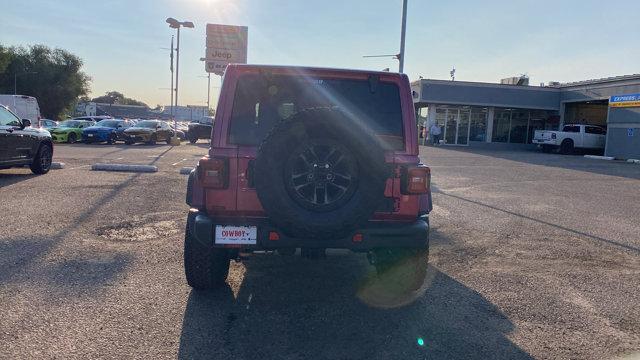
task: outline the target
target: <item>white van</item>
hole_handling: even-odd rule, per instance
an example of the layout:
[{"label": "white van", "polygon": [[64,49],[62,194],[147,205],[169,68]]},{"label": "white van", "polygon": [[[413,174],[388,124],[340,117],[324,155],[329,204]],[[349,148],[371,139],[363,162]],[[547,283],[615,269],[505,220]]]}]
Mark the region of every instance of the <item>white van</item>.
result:
[{"label": "white van", "polygon": [[32,123],[34,127],[39,127],[40,111],[37,99],[34,97],[22,95],[0,95],[0,104],[7,107],[21,119],[29,119]]}]

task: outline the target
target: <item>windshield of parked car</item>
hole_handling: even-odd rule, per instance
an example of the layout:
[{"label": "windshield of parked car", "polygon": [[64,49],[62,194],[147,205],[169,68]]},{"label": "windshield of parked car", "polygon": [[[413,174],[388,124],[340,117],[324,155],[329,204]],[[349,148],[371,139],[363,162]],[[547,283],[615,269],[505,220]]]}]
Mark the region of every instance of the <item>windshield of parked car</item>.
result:
[{"label": "windshield of parked car", "polygon": [[4,107],[0,106],[0,126],[19,126],[20,124],[20,119]]},{"label": "windshield of parked car", "polygon": [[155,129],[159,124],[157,121],[141,121],[136,124],[136,127],[149,128]]},{"label": "windshield of parked car", "polygon": [[58,127],[65,128],[76,128],[83,124],[85,122],[83,121],[70,120],[66,121],[64,121],[58,125],[60,126]]},{"label": "windshield of parked car", "polygon": [[122,124],[123,123],[119,121],[109,120],[102,120],[97,123],[96,122],[96,126],[113,128],[117,128],[117,126]]},{"label": "windshield of parked car", "polygon": [[358,131],[357,126],[367,127],[377,134],[385,136],[383,141],[387,148],[396,150],[403,148],[402,113],[398,86],[392,83],[380,82],[373,87],[368,80],[336,79],[312,79],[300,76],[273,76],[268,79],[261,75],[244,75],[239,80],[234,101],[229,138],[232,144],[257,146],[264,138],[270,129],[279,121],[287,118],[306,108],[338,106],[358,119],[354,123],[354,131]]}]

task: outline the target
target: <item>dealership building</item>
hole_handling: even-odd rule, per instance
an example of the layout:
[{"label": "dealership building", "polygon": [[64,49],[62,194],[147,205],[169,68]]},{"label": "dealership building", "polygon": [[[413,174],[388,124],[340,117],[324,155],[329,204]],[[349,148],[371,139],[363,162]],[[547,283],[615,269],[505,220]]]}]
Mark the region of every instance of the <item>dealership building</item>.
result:
[{"label": "dealership building", "polygon": [[640,159],[640,74],[565,83],[552,83],[542,86],[529,86],[526,78],[507,78],[500,83],[490,83],[421,79],[412,83],[414,102],[420,121],[428,127],[437,122],[442,128],[442,138],[447,145],[460,145],[464,146],[491,143],[531,144],[535,130],[559,130],[566,124],[587,124],[605,127],[607,131],[605,155],[623,159],[631,158]]}]

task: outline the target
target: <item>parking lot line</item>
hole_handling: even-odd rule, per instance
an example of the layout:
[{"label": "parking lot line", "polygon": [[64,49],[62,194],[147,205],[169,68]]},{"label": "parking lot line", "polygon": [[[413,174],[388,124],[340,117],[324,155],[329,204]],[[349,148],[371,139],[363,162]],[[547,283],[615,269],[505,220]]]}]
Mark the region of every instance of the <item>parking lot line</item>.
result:
[{"label": "parking lot line", "polygon": [[172,166],[175,166],[181,163],[182,162],[187,160],[188,159],[184,158],[183,159],[172,164]]}]

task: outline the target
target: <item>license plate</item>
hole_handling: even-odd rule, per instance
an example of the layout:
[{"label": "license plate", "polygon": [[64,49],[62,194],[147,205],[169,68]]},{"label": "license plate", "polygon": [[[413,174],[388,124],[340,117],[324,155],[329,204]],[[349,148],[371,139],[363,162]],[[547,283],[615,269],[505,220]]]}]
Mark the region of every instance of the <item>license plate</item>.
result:
[{"label": "license plate", "polygon": [[254,245],[257,243],[257,226],[231,226],[217,225],[215,229],[215,244],[231,244]]},{"label": "license plate", "polygon": [[91,134],[87,134],[88,137],[92,137],[95,135]]}]

